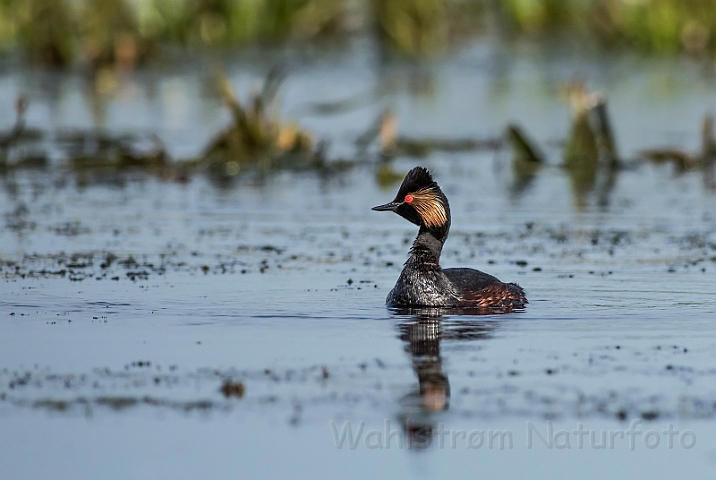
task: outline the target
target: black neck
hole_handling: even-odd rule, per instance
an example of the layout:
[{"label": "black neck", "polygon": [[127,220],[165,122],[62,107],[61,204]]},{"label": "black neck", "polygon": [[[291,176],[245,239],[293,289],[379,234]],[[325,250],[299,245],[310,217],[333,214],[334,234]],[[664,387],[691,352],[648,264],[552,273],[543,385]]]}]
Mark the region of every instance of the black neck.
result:
[{"label": "black neck", "polygon": [[419,232],[413,243],[410,253],[410,259],[422,264],[433,264],[439,267],[439,261],[443,245],[447,237],[447,229],[440,230],[429,229],[422,225]]}]

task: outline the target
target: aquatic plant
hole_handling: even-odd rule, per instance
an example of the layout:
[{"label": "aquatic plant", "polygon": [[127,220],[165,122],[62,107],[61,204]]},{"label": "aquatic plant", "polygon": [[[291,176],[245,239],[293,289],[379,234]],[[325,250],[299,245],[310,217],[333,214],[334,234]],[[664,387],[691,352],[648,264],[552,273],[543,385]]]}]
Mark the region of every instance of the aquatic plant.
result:
[{"label": "aquatic plant", "polygon": [[217,74],[217,84],[225,104],[232,114],[232,123],[211,141],[200,161],[213,172],[222,176],[234,176],[249,164],[265,170],[276,166],[315,167],[323,163],[319,152],[314,151],[314,142],[312,136],[294,123],[281,121],[273,106],[273,101],[284,76],[280,70],[274,69],[268,74],[261,92],[255,92],[244,102],[240,101],[226,76],[221,73]]},{"label": "aquatic plant", "polygon": [[402,180],[405,176],[405,172],[397,172],[389,162],[384,162],[377,165],[375,172],[375,179],[378,186],[384,189],[391,187]]},{"label": "aquatic plant", "polygon": [[539,150],[535,144],[527,136],[519,126],[512,124],[507,127],[505,135],[507,144],[511,151],[512,157],[511,161],[513,177],[513,182],[511,188],[512,193],[518,195],[524,192],[532,183],[539,170],[545,165],[544,155]]},{"label": "aquatic plant", "polygon": [[33,148],[35,143],[42,138],[42,133],[35,129],[27,127],[25,116],[28,105],[27,97],[21,96],[16,99],[15,105],[16,115],[16,120],[14,126],[6,132],[0,131],[0,174],[15,169],[40,168],[47,166],[47,156],[44,152]]},{"label": "aquatic plant", "polygon": [[658,163],[669,163],[673,165],[675,174],[678,175],[691,170],[700,170],[703,176],[703,180],[705,188],[710,191],[716,191],[716,140],[714,137],[714,119],[710,114],[706,114],[702,120],[701,133],[701,150],[698,152],[689,152],[679,148],[675,148],[671,147],[650,149],[640,152],[639,156],[643,160]]},{"label": "aquatic plant", "polygon": [[500,16],[509,26],[530,34],[547,34],[565,30],[578,31],[582,37],[591,36],[604,46],[613,47],[630,47],[645,51],[665,53],[684,52],[696,54],[714,50],[716,46],[716,2],[712,0],[577,0],[570,1],[556,0],[505,0],[499,10]]},{"label": "aquatic plant", "polygon": [[487,0],[189,0],[0,0],[0,48],[21,47],[34,62],[53,67],[81,63],[98,68],[105,66],[133,67],[159,53],[158,46],[209,47],[240,46],[253,43],[302,42],[328,35],[338,38],[347,38],[356,32],[375,37],[377,45],[385,52],[422,56],[439,54],[481,32],[503,33],[504,38],[547,36],[561,32],[577,33],[581,41],[595,40],[606,47],[628,47],[654,52],[684,52],[699,54],[716,50],[716,0],[506,0],[499,2]]},{"label": "aquatic plant", "polygon": [[334,28],[339,21],[345,3],[341,0],[257,0],[249,2],[232,0],[185,0],[179,9],[172,0],[153,0],[152,16],[156,30],[164,37],[190,45],[205,45],[209,46],[310,37]]},{"label": "aquatic plant", "polygon": [[20,46],[38,63],[49,66],[67,66],[76,60],[97,67],[104,65],[116,65],[130,67],[147,59],[159,43],[171,43],[189,46],[220,46],[252,42],[310,38],[325,32],[338,29],[345,6],[345,0],[255,0],[250,2],[235,0],[0,0],[0,46],[7,48]]},{"label": "aquatic plant", "polygon": [[583,14],[584,2],[579,2],[559,0],[506,0],[497,4],[498,12],[502,20],[506,22],[509,28],[532,34],[542,33],[559,29],[578,21]]},{"label": "aquatic plant", "polygon": [[448,37],[446,0],[372,0],[372,13],[383,45],[394,50],[410,54],[428,54],[437,53],[445,49]]},{"label": "aquatic plant", "polygon": [[576,80],[568,84],[567,91],[572,117],[572,122],[567,142],[564,148],[564,164],[571,181],[577,207],[581,209],[586,205],[586,197],[591,191],[597,190],[600,205],[605,206],[616,179],[616,172],[621,166],[606,107],[606,100],[603,95],[587,91],[584,81]]},{"label": "aquatic plant", "polygon": [[51,66],[62,66],[68,64],[75,54],[75,49],[72,32],[72,24],[71,5],[65,0],[5,0],[0,3],[0,35],[3,39],[5,44],[21,43],[34,61]]},{"label": "aquatic plant", "polygon": [[96,68],[106,65],[113,65],[123,69],[132,69],[136,63],[140,62],[146,58],[152,50],[154,41],[149,35],[140,33],[135,12],[125,0],[96,0],[91,2],[82,3],[77,8],[77,33],[80,39],[84,60]]},{"label": "aquatic plant", "polygon": [[594,31],[603,42],[610,45],[629,45],[645,50],[660,52],[673,52],[684,51],[692,53],[699,53],[716,48],[716,2],[712,0],[646,0],[642,1],[610,0],[594,0],[590,24]]}]

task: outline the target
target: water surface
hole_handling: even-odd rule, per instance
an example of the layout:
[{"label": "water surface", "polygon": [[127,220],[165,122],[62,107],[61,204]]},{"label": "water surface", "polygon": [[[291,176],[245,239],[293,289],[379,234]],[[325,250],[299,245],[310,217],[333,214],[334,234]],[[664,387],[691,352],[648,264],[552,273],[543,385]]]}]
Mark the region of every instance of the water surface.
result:
[{"label": "water surface", "polygon": [[[712,478],[716,451],[712,422],[716,413],[716,326],[716,200],[698,171],[677,175],[670,165],[639,164],[619,172],[612,186],[580,190],[560,164],[559,142],[567,135],[568,110],[559,96],[559,83],[581,73],[608,95],[622,155],[665,143],[696,150],[700,116],[713,106],[712,79],[693,66],[622,59],[590,63],[568,56],[555,58],[474,48],[434,67],[382,66],[369,55],[309,62],[288,76],[283,108],[319,135],[329,136],[334,157],[355,155],[353,141],[386,105],[396,109],[404,135],[489,138],[499,135],[507,121],[519,120],[543,146],[550,162],[523,191],[515,194],[508,152],[482,151],[396,159],[394,169],[404,172],[418,163],[433,168],[451,203],[453,223],[441,264],[479,268],[525,287],[530,303],[523,312],[485,316],[388,311],[383,303],[405,259],[416,228],[394,215],[369,210],[391,199],[397,186],[380,189],[368,164],[329,179],[311,173],[240,177],[231,188],[219,188],[200,175],[181,185],[131,173],[118,182],[81,184],[71,172],[26,172],[4,177],[0,195],[4,226],[0,232],[0,416],[3,472],[10,478],[184,478],[349,476],[434,477],[476,471],[498,477],[579,475],[586,478],[683,476]],[[95,128],[157,133],[177,157],[196,155],[205,140],[228,119],[216,99],[202,93],[203,72],[183,71],[149,80],[140,73],[125,85],[134,94],[104,100],[101,115],[92,118],[78,78],[61,77],[56,93],[36,101],[29,120],[45,128]],[[579,448],[572,433],[569,450],[526,443],[527,421],[545,435],[550,421],[555,431],[626,432],[636,420],[638,429],[658,432],[660,445],[648,449],[640,436],[633,449],[618,435],[613,449]],[[441,430],[511,432],[513,447],[469,449],[458,435],[454,446],[439,443]],[[348,423],[365,431],[397,431],[391,448],[369,448],[365,435],[354,448],[338,448],[332,425],[340,431]],[[307,113],[310,105],[368,91],[375,97],[364,107],[331,117]],[[264,64],[238,63],[230,70],[238,85],[257,82]],[[4,100],[20,90],[24,74],[6,73],[0,82]],[[426,448],[407,448],[408,442],[426,434],[433,440]],[[679,431],[671,449],[663,432],[670,424]],[[227,383],[244,385],[242,395],[221,393]]]}]

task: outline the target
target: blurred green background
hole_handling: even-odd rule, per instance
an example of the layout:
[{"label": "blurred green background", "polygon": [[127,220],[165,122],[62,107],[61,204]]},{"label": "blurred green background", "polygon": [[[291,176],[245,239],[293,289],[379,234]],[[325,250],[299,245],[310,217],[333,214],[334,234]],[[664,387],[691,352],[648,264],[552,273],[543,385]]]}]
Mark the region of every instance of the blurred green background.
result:
[{"label": "blurred green background", "polygon": [[107,65],[129,68],[163,58],[167,51],[178,48],[225,48],[261,44],[298,44],[308,42],[334,42],[358,35],[373,39],[379,47],[392,54],[415,56],[437,55],[455,46],[482,36],[492,36],[508,41],[525,37],[586,44],[606,48],[631,48],[646,52],[713,56],[716,46],[716,0],[309,0],[0,0],[0,48],[6,51],[21,52],[40,65],[63,67],[80,64],[97,68]]}]

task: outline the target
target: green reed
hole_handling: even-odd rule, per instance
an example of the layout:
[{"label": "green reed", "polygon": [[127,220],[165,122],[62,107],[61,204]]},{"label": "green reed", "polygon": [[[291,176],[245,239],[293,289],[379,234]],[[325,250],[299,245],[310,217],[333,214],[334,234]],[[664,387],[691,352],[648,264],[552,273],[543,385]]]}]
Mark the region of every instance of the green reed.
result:
[{"label": "green reed", "polygon": [[108,66],[131,67],[161,54],[163,46],[234,48],[249,44],[294,44],[323,38],[340,39],[357,35],[374,37],[378,45],[387,52],[419,56],[440,54],[453,46],[486,34],[510,39],[546,37],[568,33],[574,41],[596,43],[608,48],[629,48],[658,53],[685,53],[699,55],[716,52],[716,0],[155,0],[0,0],[0,49],[22,49],[35,62],[50,66],[64,66],[81,62],[95,67]]}]

